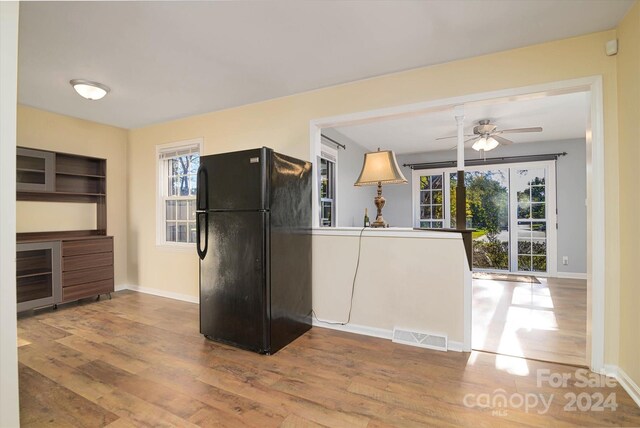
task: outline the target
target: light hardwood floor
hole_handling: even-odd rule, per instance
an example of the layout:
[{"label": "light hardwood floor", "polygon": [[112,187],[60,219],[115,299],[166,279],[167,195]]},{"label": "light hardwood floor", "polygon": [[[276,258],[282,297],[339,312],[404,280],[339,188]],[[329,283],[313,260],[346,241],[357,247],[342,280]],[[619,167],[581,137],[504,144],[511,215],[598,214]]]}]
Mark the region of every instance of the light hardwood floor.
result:
[{"label": "light hardwood floor", "polygon": [[[21,418],[24,427],[42,426],[109,427],[147,426],[363,427],[402,426],[640,426],[640,410],[621,387],[603,388],[578,388],[573,380],[564,388],[552,388],[545,383],[537,386],[537,369],[549,369],[551,373],[574,373],[574,367],[478,353],[439,352],[395,344],[386,340],[315,328],[275,355],[262,356],[205,340],[198,332],[198,305],[127,291],[115,293],[113,299],[65,307],[22,317],[18,320]],[[542,405],[528,410],[514,405],[504,409],[500,416],[492,413],[496,409],[465,406],[484,403],[481,394],[514,396],[521,393],[552,400],[549,410],[544,415]],[[618,410],[599,412],[565,411],[566,393],[615,393]]]},{"label": "light hardwood floor", "polygon": [[587,366],[586,355],[586,341],[587,303],[586,280],[548,278],[539,278],[540,284],[477,279],[473,279],[473,334],[472,345],[473,349],[508,355],[570,364]]}]

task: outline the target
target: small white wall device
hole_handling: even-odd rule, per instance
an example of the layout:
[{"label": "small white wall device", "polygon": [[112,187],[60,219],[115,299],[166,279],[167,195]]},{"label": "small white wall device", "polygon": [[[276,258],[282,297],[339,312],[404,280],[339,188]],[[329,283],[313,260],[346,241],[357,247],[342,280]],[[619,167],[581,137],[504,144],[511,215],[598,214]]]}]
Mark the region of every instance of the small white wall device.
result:
[{"label": "small white wall device", "polygon": [[617,54],[618,52],[618,43],[617,39],[613,39],[613,40],[608,41],[605,46],[606,54],[609,56],[613,56]]}]

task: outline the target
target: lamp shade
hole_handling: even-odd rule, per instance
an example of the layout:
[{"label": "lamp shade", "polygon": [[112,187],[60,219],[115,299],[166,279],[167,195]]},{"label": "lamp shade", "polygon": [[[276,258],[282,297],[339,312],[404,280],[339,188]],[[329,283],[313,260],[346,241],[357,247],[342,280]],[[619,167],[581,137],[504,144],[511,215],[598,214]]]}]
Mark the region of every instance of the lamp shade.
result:
[{"label": "lamp shade", "polygon": [[367,153],[364,156],[364,160],[362,170],[357,180],[354,184],[355,186],[376,185],[379,183],[395,184],[408,183],[400,169],[393,151],[388,150],[386,151],[380,151]]}]

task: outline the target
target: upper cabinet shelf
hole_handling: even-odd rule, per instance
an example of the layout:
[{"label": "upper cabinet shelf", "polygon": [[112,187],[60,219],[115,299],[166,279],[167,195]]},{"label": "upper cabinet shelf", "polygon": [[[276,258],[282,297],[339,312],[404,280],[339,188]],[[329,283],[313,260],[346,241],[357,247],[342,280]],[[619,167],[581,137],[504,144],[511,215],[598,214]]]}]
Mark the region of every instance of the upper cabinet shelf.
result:
[{"label": "upper cabinet shelf", "polygon": [[104,178],[106,174],[106,161],[103,159],[93,158],[82,156],[58,153],[57,152],[55,161],[56,167],[56,174],[64,175],[85,176],[92,176]]},{"label": "upper cabinet shelf", "polygon": [[99,234],[106,234],[106,160],[98,158],[26,148],[18,147],[16,177],[17,201],[70,202],[95,203],[97,207],[97,228]]},{"label": "upper cabinet shelf", "polygon": [[17,148],[17,182],[18,200],[35,200],[68,201],[70,196],[81,196],[83,200],[89,197],[103,197],[106,193],[106,160],[84,156],[23,148]]},{"label": "upper cabinet shelf", "polygon": [[58,172],[60,171],[56,172],[56,175],[61,175],[74,176],[81,177],[100,178],[106,178],[104,177],[106,176],[102,175],[82,174],[66,172]]}]

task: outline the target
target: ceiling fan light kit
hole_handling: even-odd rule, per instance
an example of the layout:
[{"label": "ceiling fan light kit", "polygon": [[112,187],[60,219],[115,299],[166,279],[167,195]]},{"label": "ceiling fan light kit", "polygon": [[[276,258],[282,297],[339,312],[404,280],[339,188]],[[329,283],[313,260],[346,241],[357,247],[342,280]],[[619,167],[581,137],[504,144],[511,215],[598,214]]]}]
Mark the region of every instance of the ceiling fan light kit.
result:
[{"label": "ceiling fan light kit", "polygon": [[[499,145],[509,145],[514,142],[501,136],[501,134],[512,133],[542,132],[542,127],[517,128],[501,130],[498,130],[496,125],[491,124],[489,119],[484,119],[477,122],[479,123],[475,126],[474,126],[472,135],[465,135],[465,137],[471,136],[472,137],[464,142],[466,144],[473,141],[472,148],[477,151],[484,151],[484,152],[492,150]],[[458,136],[439,137],[437,140],[456,138]],[[454,150],[457,146],[452,147]]]},{"label": "ceiling fan light kit", "polygon": [[473,144],[472,148],[477,151],[489,151],[495,148],[499,145],[498,141],[491,137],[484,137],[484,136],[478,140]]}]

